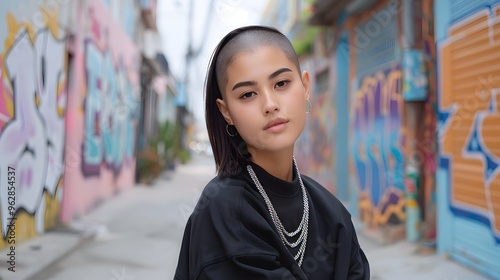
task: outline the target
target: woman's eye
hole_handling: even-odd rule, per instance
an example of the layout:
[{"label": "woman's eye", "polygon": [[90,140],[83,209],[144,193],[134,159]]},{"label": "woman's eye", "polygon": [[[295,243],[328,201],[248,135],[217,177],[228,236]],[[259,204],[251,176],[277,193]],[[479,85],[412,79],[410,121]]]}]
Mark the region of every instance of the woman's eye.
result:
[{"label": "woman's eye", "polygon": [[287,80],[283,81],[278,81],[280,82],[276,83],[276,87],[279,88],[283,87],[287,85],[289,81],[285,81]]},{"label": "woman's eye", "polygon": [[254,92],[246,92],[248,93],[244,93],[240,98],[242,99],[246,99],[251,97],[256,93]]}]

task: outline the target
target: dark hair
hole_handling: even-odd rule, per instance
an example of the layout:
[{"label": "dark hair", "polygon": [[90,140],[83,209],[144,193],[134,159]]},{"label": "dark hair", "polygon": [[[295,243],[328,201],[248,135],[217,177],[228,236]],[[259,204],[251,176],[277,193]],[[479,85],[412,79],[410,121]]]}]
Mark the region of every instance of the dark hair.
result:
[{"label": "dark hair", "polygon": [[220,112],[216,103],[216,99],[223,99],[223,95],[221,89],[227,84],[227,68],[234,56],[243,51],[266,45],[275,46],[281,49],[290,61],[294,62],[300,74],[300,68],[297,56],[288,38],[275,28],[255,25],[238,28],[228,33],[218,44],[213,53],[210,61],[206,78],[205,96],[206,108],[206,122],[209,138],[212,148],[216,165],[216,169],[219,176],[226,177],[238,174],[241,170],[251,159],[251,155],[247,149],[246,144],[239,134],[233,137],[228,134],[226,130],[226,121]]}]

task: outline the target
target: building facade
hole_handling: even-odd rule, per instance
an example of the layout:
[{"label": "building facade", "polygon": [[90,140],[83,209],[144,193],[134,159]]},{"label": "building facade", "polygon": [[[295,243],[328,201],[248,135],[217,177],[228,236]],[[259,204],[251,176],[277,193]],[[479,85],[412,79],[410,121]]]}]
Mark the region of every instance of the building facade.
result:
[{"label": "building facade", "polygon": [[11,1],[2,4],[0,10],[0,60],[0,204],[1,229],[0,248],[32,238],[61,224],[67,224],[87,213],[96,206],[120,191],[133,186],[136,167],[136,149],[140,116],[141,92],[141,66],[144,62],[143,57],[156,50],[147,33],[155,28],[151,23],[156,21],[155,8],[156,1],[70,0],[27,0],[19,2]]},{"label": "building facade", "polygon": [[500,267],[497,262],[500,258],[500,34],[500,1],[435,1],[436,21],[436,33],[438,57],[439,99],[438,107],[439,117],[439,149],[436,179],[438,187],[438,251],[449,255],[454,259],[464,263],[495,279],[500,278]]},{"label": "building facade", "polygon": [[351,212],[365,223],[368,230],[380,239],[394,240],[405,237],[410,241],[423,240],[433,245],[436,234],[435,225],[436,211],[434,174],[435,170],[435,137],[436,115],[434,110],[436,97],[435,70],[435,53],[433,31],[433,1],[384,1],[359,0],[346,3],[339,1],[315,1],[309,24],[323,28],[316,43],[335,58],[329,66],[336,72],[333,89],[337,111],[339,132],[336,136],[336,152],[342,156],[350,171],[342,173],[339,166],[336,175],[345,177],[343,183],[348,186],[347,192],[338,196],[347,197]]}]

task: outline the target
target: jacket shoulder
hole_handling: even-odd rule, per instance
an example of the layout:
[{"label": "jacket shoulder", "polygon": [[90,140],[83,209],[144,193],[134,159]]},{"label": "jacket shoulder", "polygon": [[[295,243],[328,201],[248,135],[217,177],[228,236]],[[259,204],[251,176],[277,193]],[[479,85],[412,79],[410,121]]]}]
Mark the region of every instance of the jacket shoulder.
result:
[{"label": "jacket shoulder", "polygon": [[236,179],[215,177],[204,187],[193,210],[191,218],[195,218],[198,214],[208,214],[211,212],[216,212],[225,211],[229,208],[239,207],[239,199],[246,182]]}]

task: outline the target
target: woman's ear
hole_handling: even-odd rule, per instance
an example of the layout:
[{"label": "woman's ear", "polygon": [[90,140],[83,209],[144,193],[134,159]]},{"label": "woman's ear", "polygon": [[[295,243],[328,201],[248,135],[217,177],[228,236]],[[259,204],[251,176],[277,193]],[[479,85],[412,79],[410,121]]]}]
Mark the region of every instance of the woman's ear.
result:
[{"label": "woman's ear", "polygon": [[218,108],[220,112],[223,116],[227,123],[231,125],[233,124],[232,119],[228,110],[228,108],[224,100],[223,100],[219,98],[216,101]]},{"label": "woman's ear", "polygon": [[309,100],[310,96],[310,77],[308,72],[307,71],[303,71],[302,74],[302,81],[305,91],[305,96],[306,100]]}]

